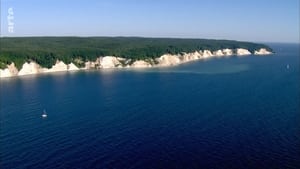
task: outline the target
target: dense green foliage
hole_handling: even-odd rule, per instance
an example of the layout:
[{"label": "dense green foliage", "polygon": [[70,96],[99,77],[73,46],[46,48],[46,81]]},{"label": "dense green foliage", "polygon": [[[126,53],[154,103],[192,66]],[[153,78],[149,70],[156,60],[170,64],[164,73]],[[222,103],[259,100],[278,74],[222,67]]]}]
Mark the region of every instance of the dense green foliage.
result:
[{"label": "dense green foliage", "polygon": [[75,64],[80,65],[79,60],[83,62],[89,60],[93,61],[100,56],[115,56],[127,58],[134,60],[150,58],[156,58],[166,53],[176,54],[182,52],[193,52],[196,50],[202,50],[206,49],[211,50],[215,50],[227,48],[233,49],[240,48],[245,48],[252,52],[260,48],[266,48],[271,50],[269,47],[262,44],[225,40],[190,39],[156,38],[121,37],[89,37],[85,38],[79,37],[19,37],[13,38],[4,37],[0,39],[0,68],[6,67],[6,64],[15,63],[19,70],[24,62],[29,61],[34,61],[41,65],[41,66],[50,68],[55,62],[58,59],[68,63],[75,61]]}]

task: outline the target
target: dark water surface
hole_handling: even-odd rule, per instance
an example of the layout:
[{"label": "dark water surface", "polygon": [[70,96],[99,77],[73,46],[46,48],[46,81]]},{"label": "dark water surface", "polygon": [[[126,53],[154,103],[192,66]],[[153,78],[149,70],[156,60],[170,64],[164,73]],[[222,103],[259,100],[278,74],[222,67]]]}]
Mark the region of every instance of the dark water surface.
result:
[{"label": "dark water surface", "polygon": [[[39,169],[70,168],[134,168],[138,169],[147,168],[232,168],[300,168],[300,158],[299,85],[299,49],[298,45],[273,44],[272,46],[277,53],[271,56],[255,56],[226,58],[194,62],[170,68],[139,70],[95,71],[88,71],[20,77],[0,80],[1,121],[0,142],[0,169],[12,169],[35,168]],[[49,117],[43,119],[41,115],[44,108],[47,112]]]}]

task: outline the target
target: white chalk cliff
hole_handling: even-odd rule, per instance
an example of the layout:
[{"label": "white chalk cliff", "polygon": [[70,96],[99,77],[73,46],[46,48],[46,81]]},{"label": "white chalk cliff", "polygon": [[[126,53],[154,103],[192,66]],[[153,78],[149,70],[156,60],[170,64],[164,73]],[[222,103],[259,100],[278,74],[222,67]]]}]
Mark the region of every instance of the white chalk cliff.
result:
[{"label": "white chalk cliff", "polygon": [[268,55],[273,53],[264,48],[259,49],[261,50],[255,51],[254,50],[254,54],[257,55]]},{"label": "white chalk cliff", "polygon": [[67,68],[69,72],[70,71],[75,71],[80,69],[73,63],[69,63],[71,64],[68,64]]},{"label": "white chalk cliff", "polygon": [[[164,66],[171,66],[196,60],[203,59],[207,59],[215,57],[223,57],[235,55],[241,56],[248,55],[252,54],[249,50],[240,48],[236,49],[225,49],[214,51],[205,50],[203,51],[197,51],[189,53],[185,53],[173,55],[169,54],[165,54],[160,57],[155,59],[155,61],[151,59],[143,60],[137,60],[133,62],[129,59],[112,56],[106,56],[97,58],[95,61],[88,61],[84,63],[86,67],[82,68],[78,68],[74,63],[66,64],[62,61],[58,61],[50,69],[41,67],[40,65],[34,62],[24,63],[19,71],[13,62],[4,69],[0,69],[0,78],[28,75],[32,74],[47,73],[62,71],[75,71],[85,69],[100,69],[123,68],[144,68]],[[261,48],[253,53],[255,55],[266,55],[273,53],[264,48]]]},{"label": "white chalk cliff", "polygon": [[202,56],[202,58],[206,59],[212,57],[213,56],[212,52],[208,50],[204,50]]},{"label": "white chalk cliff", "polygon": [[130,67],[135,68],[146,68],[151,67],[153,66],[149,63],[143,60],[139,60],[135,61],[132,65],[131,63]]},{"label": "white chalk cliff", "polygon": [[57,61],[55,65],[51,66],[53,67],[49,69],[45,68],[43,68],[38,64],[34,62],[24,63],[19,72],[18,70],[13,63],[7,66],[7,68],[3,70],[1,68],[0,71],[0,78],[6,77],[19,76],[36,74],[45,73],[55,72],[64,71],[72,71],[79,70],[79,68],[72,63],[71,63],[67,65],[63,62],[61,61]]},{"label": "white chalk cliff", "polygon": [[104,56],[106,57],[101,57],[100,60],[100,68],[114,68],[120,66],[118,65],[122,65],[121,64],[120,60],[123,60],[123,58],[120,58],[112,56]]},{"label": "white chalk cliff", "polygon": [[218,57],[219,56],[224,56],[225,55],[222,50],[216,50],[218,51],[214,51],[213,54],[214,55]]},{"label": "white chalk cliff", "polygon": [[21,69],[18,74],[19,76],[31,74],[35,74],[44,72],[44,71],[37,63],[33,62],[27,63],[28,62],[24,63]]},{"label": "white chalk cliff", "polygon": [[8,67],[4,69],[0,69],[0,78],[4,77],[8,77],[17,76],[18,74],[18,69],[16,68],[14,63],[10,63],[12,64],[6,66]]},{"label": "white chalk cliff", "polygon": [[236,53],[238,56],[251,55],[251,52],[250,51],[246,49],[238,48],[236,52]]},{"label": "white chalk cliff", "polygon": [[176,65],[180,63],[180,56],[178,55],[164,54],[166,55],[162,55],[159,59],[158,57],[156,60],[157,61],[159,66],[169,66]]}]

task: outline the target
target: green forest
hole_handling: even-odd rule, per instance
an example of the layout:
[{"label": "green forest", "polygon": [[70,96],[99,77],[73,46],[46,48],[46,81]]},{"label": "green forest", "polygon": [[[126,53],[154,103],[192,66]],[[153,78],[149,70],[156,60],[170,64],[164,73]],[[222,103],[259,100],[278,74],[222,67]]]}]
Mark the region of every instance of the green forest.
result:
[{"label": "green forest", "polygon": [[5,68],[7,64],[14,62],[19,70],[24,62],[30,61],[34,61],[44,67],[50,68],[51,66],[55,64],[56,60],[61,60],[68,64],[68,63],[73,62],[78,66],[83,66],[82,63],[89,60],[93,61],[100,56],[113,56],[122,57],[134,60],[154,58],[160,57],[162,55],[167,53],[176,54],[183,52],[193,52],[197,50],[203,50],[207,49],[212,51],[220,49],[229,48],[229,49],[244,48],[252,52],[261,48],[265,48],[271,51],[273,50],[264,44],[227,40],[190,39],[168,38],[151,38],[129,37],[2,37],[0,40],[0,68]]}]

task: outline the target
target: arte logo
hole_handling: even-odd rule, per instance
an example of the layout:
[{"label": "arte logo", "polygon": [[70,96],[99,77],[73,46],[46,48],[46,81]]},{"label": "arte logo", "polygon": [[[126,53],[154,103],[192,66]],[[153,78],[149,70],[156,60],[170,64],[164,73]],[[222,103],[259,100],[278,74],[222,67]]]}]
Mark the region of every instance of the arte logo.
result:
[{"label": "arte logo", "polygon": [[14,15],[13,8],[9,8],[8,11],[7,22],[8,20],[8,32],[10,33],[14,33],[14,21],[13,23],[14,19]]}]

